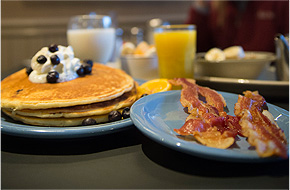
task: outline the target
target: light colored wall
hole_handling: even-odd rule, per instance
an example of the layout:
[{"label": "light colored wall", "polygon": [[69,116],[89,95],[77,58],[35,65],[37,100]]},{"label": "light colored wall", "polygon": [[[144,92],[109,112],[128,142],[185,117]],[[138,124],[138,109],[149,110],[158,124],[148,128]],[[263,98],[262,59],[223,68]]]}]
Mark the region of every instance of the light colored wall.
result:
[{"label": "light colored wall", "polygon": [[86,14],[93,12],[100,14],[110,14],[115,20],[118,26],[124,30],[123,40],[130,40],[130,29],[135,26],[142,28],[145,32],[145,40],[146,38],[147,21],[153,18],[160,18],[171,23],[182,23],[185,21],[191,2],[189,1],[142,1],[137,0],[133,1],[1,1],[1,78],[2,78],[22,68],[24,61],[31,58],[41,47],[46,46],[52,43],[67,45],[66,34],[66,29],[68,20],[72,15]]}]

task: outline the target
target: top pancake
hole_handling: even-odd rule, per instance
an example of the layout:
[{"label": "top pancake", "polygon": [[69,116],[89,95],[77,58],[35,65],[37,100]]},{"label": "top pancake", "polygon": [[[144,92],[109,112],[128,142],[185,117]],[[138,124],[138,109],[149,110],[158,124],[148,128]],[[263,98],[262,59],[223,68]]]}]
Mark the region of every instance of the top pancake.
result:
[{"label": "top pancake", "polygon": [[120,96],[126,92],[130,91],[134,86],[134,80],[122,70],[116,69],[100,64],[94,63],[92,70],[92,74],[69,81],[65,82],[52,84],[48,83],[43,84],[39,83],[33,83],[29,80],[25,68],[5,78],[1,83],[1,107],[5,108],[20,109],[41,109],[63,107],[87,104],[110,100]]}]

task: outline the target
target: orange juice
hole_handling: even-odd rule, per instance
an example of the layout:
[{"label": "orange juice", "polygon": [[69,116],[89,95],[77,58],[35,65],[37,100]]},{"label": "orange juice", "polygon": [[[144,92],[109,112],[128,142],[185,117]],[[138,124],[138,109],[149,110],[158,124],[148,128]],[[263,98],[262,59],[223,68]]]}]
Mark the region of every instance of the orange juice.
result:
[{"label": "orange juice", "polygon": [[[176,77],[187,78],[194,78],[194,68],[193,61],[195,57],[196,47],[196,30],[194,25],[173,25],[169,26],[164,26],[155,30],[154,37],[158,58],[159,68],[159,78],[167,78],[171,79]],[[181,26],[183,28],[178,28]]]}]

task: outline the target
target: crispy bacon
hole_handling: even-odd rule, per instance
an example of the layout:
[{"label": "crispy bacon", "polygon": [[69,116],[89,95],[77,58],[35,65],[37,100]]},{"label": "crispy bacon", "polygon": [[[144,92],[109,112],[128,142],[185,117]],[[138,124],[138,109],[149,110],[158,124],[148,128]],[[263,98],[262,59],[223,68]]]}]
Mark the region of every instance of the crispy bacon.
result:
[{"label": "crispy bacon", "polygon": [[226,131],[223,133],[219,132],[216,127],[210,127],[206,132],[195,134],[194,137],[202,144],[207,146],[216,148],[225,149],[229,147],[234,144],[236,138],[232,137],[232,133],[230,131]]},{"label": "crispy bacon", "polygon": [[182,135],[189,135],[193,133],[193,131],[206,132],[209,128],[213,127],[217,127],[215,128],[222,133],[226,132],[224,131],[230,132],[232,137],[235,137],[239,132],[240,134],[240,126],[238,122],[233,119],[237,117],[230,116],[224,117],[218,116],[214,116],[210,114],[206,114],[203,118],[193,118],[190,114],[187,119],[185,124],[179,129],[175,129],[173,130]]},{"label": "crispy bacon", "polygon": [[220,94],[215,91],[211,89],[206,87],[202,87],[197,85],[198,87],[198,91],[200,94],[201,95],[206,98],[206,103],[216,108],[219,112],[223,112],[224,108],[225,106],[226,108],[226,103],[224,99]]},{"label": "crispy bacon", "polygon": [[203,119],[197,118],[195,119],[191,119],[187,120],[183,126],[179,129],[174,129],[174,131],[181,135],[190,135],[196,132],[206,132],[211,126],[207,123],[202,120]]},{"label": "crispy bacon", "polygon": [[223,149],[227,148],[233,144],[235,139],[236,133],[235,133],[231,131],[220,130],[221,125],[219,125],[225,122],[219,119],[212,122],[217,122],[218,125],[212,125],[212,123],[208,123],[204,121],[204,120],[200,118],[195,118],[197,119],[191,119],[187,120],[183,126],[179,129],[174,129],[174,131],[181,135],[193,135],[200,143],[210,147],[221,148]]},{"label": "crispy bacon", "polygon": [[241,136],[243,136],[242,133],[241,127],[239,123],[239,119],[235,116],[227,115],[226,118],[226,122],[225,120],[226,124],[225,125],[229,130],[230,131],[234,132]]},{"label": "crispy bacon", "polygon": [[242,110],[247,109],[245,110],[257,109],[262,112],[264,109],[267,110],[268,110],[268,108],[265,99],[257,92],[259,91],[250,92],[252,91],[245,91],[244,94],[246,96],[239,95],[237,103],[235,105],[235,109],[234,111],[235,115],[238,115]]},{"label": "crispy bacon", "polygon": [[256,150],[259,156],[266,157],[275,155],[287,158],[287,140],[282,130],[261,112],[268,109],[265,99],[256,91],[244,91],[244,96],[240,95],[234,109],[235,116],[228,115],[223,110],[226,105],[225,101],[222,96],[215,91],[211,89],[197,85],[194,80],[190,79],[179,78],[170,81],[174,85],[182,85],[181,97],[180,102],[187,110],[189,114],[183,126],[179,129],[174,129],[175,132],[184,136],[193,135],[198,142],[207,146],[224,149],[230,147],[235,141],[235,137],[238,135],[247,137],[249,144],[256,147]]},{"label": "crispy bacon", "polygon": [[257,152],[259,156],[263,157],[267,157],[275,155],[286,158],[288,157],[287,152],[287,140],[282,130],[269,120],[270,119],[263,114],[262,111],[266,104],[265,100],[262,96],[258,94],[258,92],[253,93],[246,91],[244,96],[239,96],[238,101],[235,105],[235,114],[239,119],[239,123],[242,129],[242,134],[246,137],[248,137],[249,144],[255,147]]},{"label": "crispy bacon", "polygon": [[253,100],[254,101],[256,106],[258,106],[257,108],[260,110],[265,109],[263,110],[268,110],[267,104],[265,98],[258,93],[258,91],[253,91],[255,92],[250,91],[246,91],[242,93],[244,94],[244,96]]},{"label": "crispy bacon", "polygon": [[256,91],[244,91],[244,96],[240,95],[234,109],[235,116],[228,115],[223,110],[226,105],[225,101],[222,96],[215,91],[211,89],[197,85],[194,80],[190,79],[179,78],[169,81],[174,85],[182,85],[182,88],[180,102],[186,109],[189,114],[183,126],[179,129],[174,129],[175,132],[184,136],[193,135],[198,142],[207,146],[224,149],[230,147],[235,141],[235,137],[238,135],[247,137],[249,144],[256,147],[256,150],[259,156],[266,157],[275,155],[287,158],[287,140],[282,130],[266,116],[261,112],[264,110],[268,110],[268,109],[265,99]]},{"label": "crispy bacon", "polygon": [[[183,106],[188,108],[188,112],[191,113],[195,111],[206,113],[211,112],[209,113],[214,113],[218,114],[219,112],[223,112],[224,107],[226,107],[226,103],[223,97],[215,91],[211,89],[197,85],[193,79],[178,78],[170,81],[173,85],[181,85],[182,87],[181,97],[180,101]],[[201,101],[200,99],[202,96],[205,100],[205,102]]]},{"label": "crispy bacon", "polygon": [[196,84],[194,80],[190,79],[179,78],[170,81],[174,85],[182,85],[181,97],[180,101],[183,106],[187,108],[187,109],[190,114],[187,119],[184,125],[179,129],[174,129],[174,131],[181,135],[192,135],[201,143],[207,146],[218,148],[227,148],[233,144],[235,137],[240,131],[240,126],[234,116],[228,116],[224,110],[226,103],[223,97],[215,91],[209,88],[203,87]]}]

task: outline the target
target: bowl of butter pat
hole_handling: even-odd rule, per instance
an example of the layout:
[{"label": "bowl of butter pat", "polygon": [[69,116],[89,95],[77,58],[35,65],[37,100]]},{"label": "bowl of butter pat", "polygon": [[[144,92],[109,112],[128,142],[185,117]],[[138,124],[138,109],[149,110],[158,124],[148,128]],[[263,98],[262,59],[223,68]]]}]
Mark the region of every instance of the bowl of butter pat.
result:
[{"label": "bowl of butter pat", "polygon": [[156,49],[154,45],[149,45],[147,42],[143,41],[136,46],[132,43],[130,42],[126,42],[122,45],[121,50],[121,69],[123,70],[134,78],[138,79],[149,80],[154,79],[159,77],[158,74],[158,61],[156,53]]},{"label": "bowl of butter pat", "polygon": [[271,63],[276,60],[275,54],[271,52],[253,51],[244,51],[241,46],[232,46],[222,50],[218,48],[213,48],[206,52],[201,53],[197,53],[197,56],[195,62],[195,70],[196,76],[220,77],[227,78],[255,79],[257,79],[265,69],[267,69]]}]

